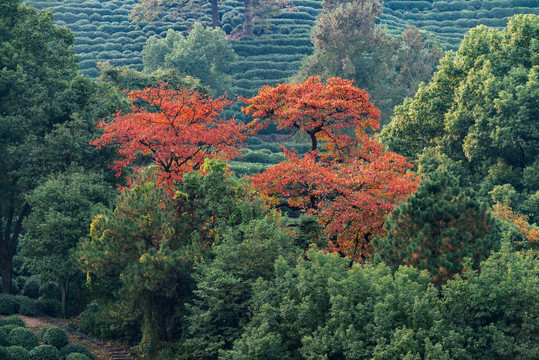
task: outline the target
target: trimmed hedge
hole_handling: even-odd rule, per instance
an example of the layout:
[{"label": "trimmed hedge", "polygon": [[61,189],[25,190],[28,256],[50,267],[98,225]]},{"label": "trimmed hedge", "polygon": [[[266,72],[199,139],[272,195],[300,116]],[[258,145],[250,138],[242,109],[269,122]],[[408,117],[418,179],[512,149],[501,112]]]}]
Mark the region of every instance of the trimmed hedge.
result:
[{"label": "trimmed hedge", "polygon": [[22,319],[15,315],[13,315],[3,319],[0,319],[0,327],[2,327],[6,325],[14,325],[18,327],[25,327],[24,321]]},{"label": "trimmed hedge", "polygon": [[16,296],[17,300],[21,303],[19,310],[20,315],[33,316],[39,315],[42,313],[53,317],[58,315],[59,311],[59,302],[54,300],[48,299],[31,299],[24,296]]},{"label": "trimmed hedge", "polygon": [[59,354],[61,358],[67,358],[68,355],[73,353],[77,353],[82,354],[86,356],[91,359],[93,359],[93,356],[90,351],[83,346],[79,344],[72,343],[67,345],[60,350]]},{"label": "trimmed hedge", "polygon": [[26,328],[18,327],[10,331],[9,336],[10,342],[12,346],[20,346],[28,350],[32,350],[34,348],[39,345],[38,337],[30,330]]},{"label": "trimmed hedge", "polygon": [[0,360],[12,360],[11,356],[7,350],[5,348],[1,347],[0,348]]},{"label": "trimmed hedge", "polygon": [[30,276],[26,281],[23,287],[23,294],[28,297],[34,299],[38,298],[40,295],[40,281],[39,277],[35,276]]},{"label": "trimmed hedge", "polygon": [[66,332],[60,328],[55,326],[49,326],[41,329],[40,333],[42,342],[45,344],[54,346],[56,349],[60,349],[64,347],[69,344],[69,340]]},{"label": "trimmed hedge", "polygon": [[73,354],[69,354],[66,358],[66,360],[91,360],[90,358],[82,354],[78,353],[71,353]]},{"label": "trimmed hedge", "polygon": [[[14,299],[15,298],[11,295],[4,294],[0,295],[0,315],[11,315],[16,313],[18,309],[18,304],[15,303],[10,300]],[[2,323],[0,320],[0,327]]]},{"label": "trimmed hedge", "polygon": [[58,351],[57,349],[50,345],[41,345],[34,348],[30,351],[30,356],[31,360],[60,360],[59,356]]},{"label": "trimmed hedge", "polygon": [[20,346],[10,346],[6,348],[6,349],[10,355],[12,360],[31,360],[30,353],[29,351],[24,348]]},{"label": "trimmed hedge", "polygon": [[1,330],[0,331],[0,347],[5,347],[10,345],[9,337],[5,331]]}]

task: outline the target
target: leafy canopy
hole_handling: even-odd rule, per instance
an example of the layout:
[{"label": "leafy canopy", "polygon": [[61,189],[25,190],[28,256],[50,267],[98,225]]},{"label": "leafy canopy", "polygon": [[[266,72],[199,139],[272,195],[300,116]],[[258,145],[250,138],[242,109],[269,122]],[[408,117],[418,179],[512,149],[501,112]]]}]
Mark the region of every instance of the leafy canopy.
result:
[{"label": "leafy canopy", "polygon": [[157,165],[159,181],[170,184],[182,180],[182,175],[190,170],[199,169],[206,158],[231,159],[239,154],[238,147],[245,138],[244,127],[233,119],[229,120],[219,118],[219,111],[232,102],[222,98],[212,99],[193,90],[179,89],[172,89],[165,84],[161,84],[157,87],[128,92],[129,99],[133,103],[132,112],[128,113],[119,112],[111,123],[101,122],[99,126],[103,128],[104,134],[90,144],[101,147],[111,144],[118,144],[121,158],[116,160],[113,167],[118,175],[128,166],[135,165],[140,156],[149,158]]},{"label": "leafy canopy", "polygon": [[430,84],[421,87],[414,97],[395,109],[395,115],[390,125],[382,131],[382,140],[387,147],[418,162],[422,171],[428,174],[442,163],[461,177],[466,185],[474,187],[486,198],[491,191],[497,192],[514,193],[512,206],[518,211],[538,216],[539,185],[538,178],[539,161],[537,150],[539,146],[539,108],[536,101],[539,96],[539,17],[535,15],[519,15],[510,20],[506,29],[496,30],[481,26],[471,30],[462,42],[458,51],[447,53]]},{"label": "leafy canopy", "polygon": [[[351,81],[331,77],[325,85],[319,78],[311,78],[303,83],[265,87],[253,98],[244,100],[248,106],[243,111],[257,119],[250,125],[256,130],[268,125],[270,121],[276,121],[279,129],[294,129],[303,131],[311,137],[312,151],[302,158],[287,150],[287,160],[252,178],[256,188],[275,205],[284,206],[317,215],[331,241],[330,250],[357,258],[367,254],[371,238],[382,231],[383,219],[397,203],[404,200],[417,186],[415,175],[406,172],[411,167],[402,156],[382,150],[381,144],[366,135],[364,129],[369,127],[373,130],[377,129],[380,112],[369,101],[369,93],[353,86]],[[355,127],[355,137],[343,131],[349,127]],[[318,147],[318,141],[322,142],[322,152]]]}]

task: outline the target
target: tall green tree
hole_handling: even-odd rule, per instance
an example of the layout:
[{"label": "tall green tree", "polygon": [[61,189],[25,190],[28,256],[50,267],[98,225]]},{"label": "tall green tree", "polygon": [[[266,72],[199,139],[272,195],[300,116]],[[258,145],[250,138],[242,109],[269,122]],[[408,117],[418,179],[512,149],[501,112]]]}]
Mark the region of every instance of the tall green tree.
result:
[{"label": "tall green tree", "polygon": [[186,38],[180,32],[169,29],[166,36],[163,40],[156,37],[149,38],[144,48],[143,62],[145,71],[149,72],[161,69],[173,69],[180,74],[194,77],[199,79],[203,85],[210,86],[217,94],[222,94],[230,87],[231,81],[229,73],[232,63],[238,58],[232,47],[225,38],[225,33],[220,29],[208,29],[197,22]]},{"label": "tall green tree", "polygon": [[249,323],[253,315],[249,308],[252,300],[254,283],[259,279],[270,280],[274,278],[274,261],[281,256],[289,261],[293,261],[302,254],[302,250],[296,247],[290,231],[283,228],[284,219],[275,214],[261,219],[256,219],[225,231],[220,240],[220,244],[213,250],[207,261],[198,265],[194,277],[197,283],[194,293],[194,301],[189,307],[189,315],[187,322],[189,327],[186,341],[187,349],[198,359],[218,359],[218,351],[231,349],[233,342],[240,337],[243,327]]},{"label": "tall green tree", "polygon": [[374,240],[374,245],[378,252],[378,257],[395,270],[401,265],[408,265],[429,271],[435,284],[440,286],[455,274],[463,271],[463,260],[467,257],[472,259],[474,267],[478,268],[480,262],[488,257],[491,251],[500,246],[495,221],[487,210],[487,206],[481,203],[471,189],[461,189],[456,178],[446,171],[438,171],[431,174],[407,200],[392,211],[386,220],[385,227],[387,238]]},{"label": "tall green tree", "polygon": [[[0,151],[3,155],[0,159],[0,262],[3,291],[10,292],[12,278],[12,258],[17,248],[18,237],[23,230],[22,223],[32,210],[25,195],[48,179],[50,175],[64,172],[72,166],[80,166],[90,171],[96,170],[103,171],[112,160],[113,153],[109,151],[98,151],[87,144],[95,136],[95,119],[104,119],[118,109],[125,109],[129,103],[117,92],[113,91],[109,85],[96,83],[78,73],[77,60],[70,47],[75,41],[69,29],[53,25],[52,13],[40,12],[17,1],[10,0],[0,3]],[[106,180],[113,181],[111,173],[107,173]]]},{"label": "tall green tree", "polygon": [[53,25],[52,15],[47,12],[38,12],[34,9],[25,5],[20,5],[18,0],[7,0],[0,3],[0,154],[0,252],[0,270],[2,278],[2,287],[5,292],[10,292],[12,277],[12,260],[22,228],[22,222],[31,210],[23,195],[38,184],[39,177],[34,177],[33,160],[26,150],[36,147],[35,140],[44,137],[56,124],[62,123],[69,119],[69,104],[64,97],[70,86],[71,80],[75,77],[77,68],[75,55],[69,48],[75,40],[68,29]]},{"label": "tall green tree", "polygon": [[107,204],[114,194],[112,187],[105,182],[102,175],[95,173],[86,173],[75,168],[68,173],[63,173],[53,177],[30,192],[27,199],[32,207],[32,211],[23,223],[26,230],[25,235],[20,242],[21,254],[29,259],[28,264],[30,271],[41,276],[42,280],[58,282],[61,291],[62,315],[66,317],[66,304],[70,287],[81,273],[78,263],[73,254],[80,241],[88,236],[91,218],[96,215],[99,209]]},{"label": "tall green tree", "polygon": [[436,44],[428,39],[416,28],[410,28],[404,31],[401,38],[389,35],[377,22],[382,13],[382,3],[377,0],[356,0],[352,1],[336,0],[325,0],[323,4],[323,10],[312,32],[312,39],[314,46],[314,53],[305,59],[297,78],[301,81],[310,76],[337,77],[354,80],[357,86],[368,90],[376,106],[382,110],[382,124],[387,123],[394,106],[402,102],[403,98],[414,94],[421,81],[429,80],[441,55]]},{"label": "tall green tree", "polygon": [[120,279],[122,286],[116,295],[118,300],[129,302],[142,318],[141,330],[142,334],[141,351],[154,357],[161,349],[163,344],[178,340],[183,332],[183,319],[186,313],[184,304],[192,297],[193,283],[192,274],[194,265],[204,259],[204,255],[215,245],[218,235],[228,228],[261,216],[265,210],[260,205],[246,200],[247,191],[240,182],[226,172],[225,164],[208,161],[204,167],[205,173],[191,172],[184,175],[183,182],[173,189],[159,187],[156,176],[151,169],[140,173],[129,188],[125,188],[116,201],[117,205],[114,211],[106,211],[94,218],[89,239],[83,242],[78,253],[84,269],[99,277],[106,276]]},{"label": "tall green tree", "polygon": [[509,21],[506,29],[496,30],[481,26],[471,30],[462,42],[458,51],[447,53],[430,83],[420,87],[416,95],[397,108],[391,123],[382,133],[381,139],[387,147],[418,162],[421,169],[426,173],[442,164],[461,176],[466,186],[473,186],[484,196],[514,193],[512,206],[521,213],[532,213],[532,221],[536,221],[539,209],[539,183],[537,174],[539,167],[539,108],[536,103],[539,96],[539,20],[538,15],[518,15]]}]

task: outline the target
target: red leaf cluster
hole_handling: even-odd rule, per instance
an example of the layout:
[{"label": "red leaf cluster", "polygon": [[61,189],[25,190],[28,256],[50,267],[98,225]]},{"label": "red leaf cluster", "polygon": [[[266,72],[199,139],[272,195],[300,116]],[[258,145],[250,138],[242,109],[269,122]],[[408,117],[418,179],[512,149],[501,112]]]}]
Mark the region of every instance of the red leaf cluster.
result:
[{"label": "red leaf cluster", "polygon": [[129,113],[118,113],[113,121],[109,123],[101,122],[98,126],[103,128],[104,134],[90,144],[100,147],[112,144],[119,144],[119,153],[121,157],[115,161],[113,167],[119,176],[123,169],[131,165],[142,156],[151,157],[157,165],[160,182],[169,184],[182,180],[183,173],[199,168],[206,158],[230,159],[239,155],[238,147],[246,138],[244,126],[233,120],[220,119],[218,112],[233,102],[222,98],[212,99],[193,90],[174,89],[160,83],[158,87],[128,92],[129,99],[134,105]]},{"label": "red leaf cluster", "polygon": [[[350,256],[355,259],[366,255],[370,250],[370,241],[374,236],[382,235],[384,219],[398,203],[403,201],[418,187],[418,176],[407,171],[413,167],[405,158],[395,153],[383,151],[381,144],[363,131],[366,127],[377,130],[380,113],[369,100],[368,92],[353,87],[351,80],[329,79],[327,85],[320,82],[319,78],[311,78],[302,84],[290,85],[280,85],[274,88],[265,87],[253,99],[243,99],[248,105],[243,112],[259,118],[254,123],[254,129],[266,126],[269,120],[277,121],[279,128],[296,128],[304,131],[313,137],[313,150],[302,158],[285,149],[287,160],[254,177],[252,184],[276,206],[284,205],[317,215],[331,241],[329,250]],[[339,130],[348,127],[355,127],[355,136],[348,135]],[[315,144],[321,140],[323,152],[319,152]]]},{"label": "red leaf cluster", "polygon": [[272,87],[264,86],[257,95],[249,99],[241,99],[248,105],[242,110],[245,114],[253,116],[255,120],[251,125],[254,131],[267,127],[270,121],[277,122],[277,129],[299,129],[310,135],[313,142],[313,150],[317,149],[317,142],[327,140],[333,143],[342,145],[353,141],[350,137],[339,130],[350,127],[361,129],[369,127],[374,131],[379,128],[380,111],[369,101],[370,96],[366,91],[353,86],[353,81],[336,78],[329,78],[326,85],[318,77],[312,77],[300,84],[283,84]]}]

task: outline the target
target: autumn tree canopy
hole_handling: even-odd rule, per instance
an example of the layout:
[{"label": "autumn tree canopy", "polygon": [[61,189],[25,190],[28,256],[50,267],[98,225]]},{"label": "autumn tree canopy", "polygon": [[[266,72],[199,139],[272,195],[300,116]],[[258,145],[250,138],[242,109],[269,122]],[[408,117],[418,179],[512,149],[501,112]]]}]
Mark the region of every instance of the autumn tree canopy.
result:
[{"label": "autumn tree canopy", "polygon": [[[380,112],[369,100],[369,93],[353,86],[353,81],[329,78],[326,85],[317,78],[309,78],[305,83],[297,84],[279,85],[275,87],[265,87],[253,98],[244,100],[248,106],[243,111],[257,119],[250,125],[256,130],[265,127],[272,121],[278,122],[278,129],[298,129],[308,134],[312,141],[312,151],[301,158],[294,153],[286,150],[287,160],[254,177],[252,182],[275,206],[286,206],[316,215],[331,239],[330,250],[357,258],[366,253],[371,239],[382,231],[384,219],[397,203],[404,201],[409,194],[415,190],[417,183],[416,176],[406,171],[412,167],[404,157],[394,153],[382,151],[381,144],[364,133],[365,128],[378,129]],[[343,130],[351,127],[355,128],[355,136],[347,134]],[[323,146],[318,146],[319,140]]]},{"label": "autumn tree canopy", "polygon": [[142,156],[151,158],[158,167],[160,181],[170,183],[181,180],[183,173],[200,167],[206,158],[230,159],[238,155],[238,146],[245,138],[244,127],[233,119],[221,119],[217,113],[232,102],[223,98],[212,99],[193,90],[173,89],[164,84],[157,87],[128,92],[129,99],[133,103],[132,112],[128,113],[119,112],[111,123],[102,122],[99,126],[103,128],[105,134],[91,143],[96,146],[101,147],[111,144],[118,144],[120,158],[114,162],[113,168],[120,174],[124,168],[134,164]]}]

